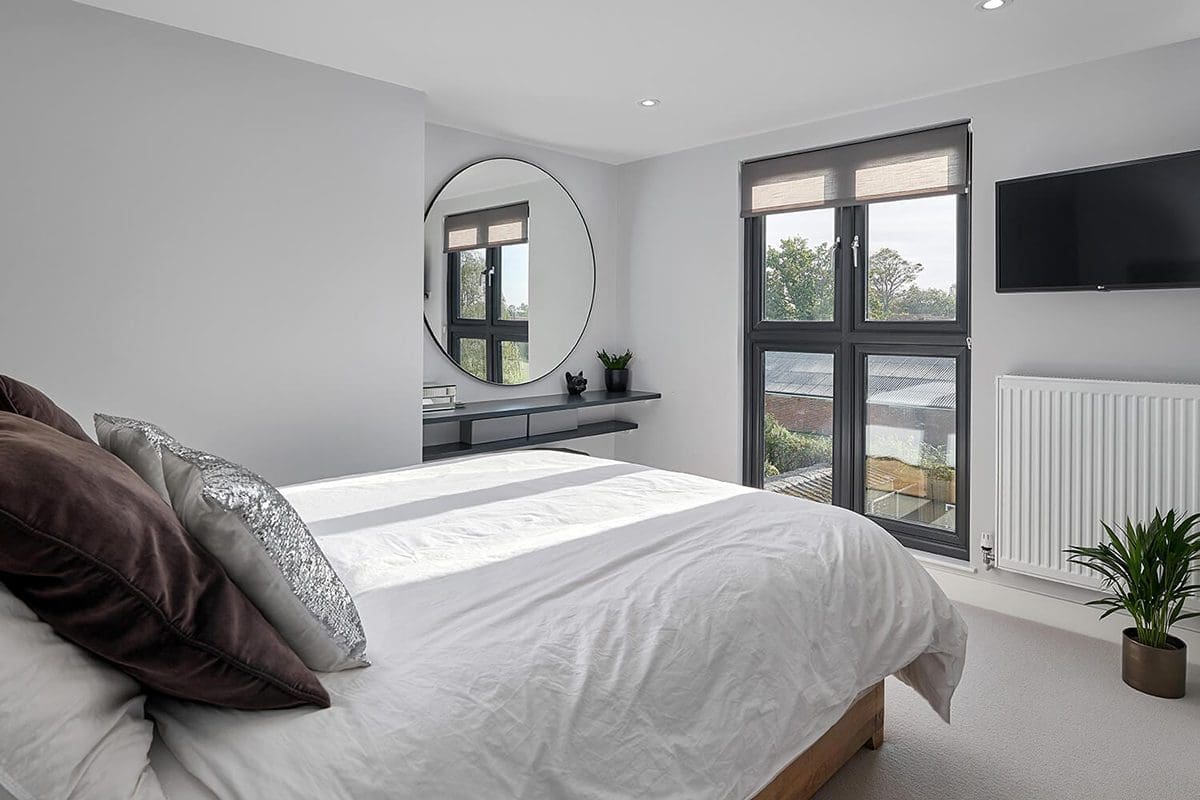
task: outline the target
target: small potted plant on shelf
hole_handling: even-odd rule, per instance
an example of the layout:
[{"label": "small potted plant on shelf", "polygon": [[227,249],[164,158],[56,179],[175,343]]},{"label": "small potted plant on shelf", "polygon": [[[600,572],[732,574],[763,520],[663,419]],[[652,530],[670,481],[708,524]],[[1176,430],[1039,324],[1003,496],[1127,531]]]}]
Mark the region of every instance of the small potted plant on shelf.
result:
[{"label": "small potted plant on shelf", "polygon": [[627,349],[623,355],[610,355],[604,349],[596,353],[605,368],[605,381],[606,389],[610,392],[628,392],[629,378],[628,364],[633,358],[633,353]]},{"label": "small potted plant on shelf", "polygon": [[1070,562],[1093,569],[1101,575],[1105,589],[1113,594],[1089,603],[1107,608],[1101,619],[1119,611],[1125,611],[1133,618],[1134,626],[1123,631],[1122,678],[1131,687],[1158,697],[1177,698],[1185,694],[1187,660],[1186,643],[1169,633],[1169,628],[1179,621],[1200,615],[1185,610],[1185,601],[1200,594],[1200,586],[1195,581],[1194,561],[1200,557],[1200,514],[1180,519],[1173,509],[1164,517],[1157,511],[1149,524],[1128,520],[1122,530],[1102,524],[1109,540],[1094,547],[1067,547]]}]

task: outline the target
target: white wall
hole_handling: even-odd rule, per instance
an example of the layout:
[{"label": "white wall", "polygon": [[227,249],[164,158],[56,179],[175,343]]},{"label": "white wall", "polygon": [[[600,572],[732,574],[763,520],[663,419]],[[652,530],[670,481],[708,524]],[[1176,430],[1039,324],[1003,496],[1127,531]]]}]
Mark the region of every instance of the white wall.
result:
[{"label": "white wall", "polygon": [[40,386],[89,428],[94,410],[148,418],[186,442],[244,463],[280,483],[418,462],[421,349],[421,228],[424,163],[424,103],[419,93],[227,42],[59,0],[0,0],[0,370]]},{"label": "white wall", "polygon": [[[431,123],[426,130],[425,194],[427,205],[445,180],[468,164],[491,157],[517,157],[538,165],[559,180],[577,202],[589,229],[596,257],[596,290],[590,320],[578,346],[557,371],[531,384],[509,387],[487,384],[465,374],[447,359],[426,331],[424,337],[424,380],[457,383],[459,398],[464,401],[553,394],[565,392],[564,371],[576,373],[582,369],[589,380],[589,389],[603,389],[603,370],[595,356],[595,350],[629,347],[631,334],[619,325],[624,298],[622,252],[617,240],[617,167],[525,144],[503,140]],[[634,434],[627,433],[561,443],[563,446],[584,450],[599,456],[612,456],[615,441]],[[586,415],[587,420],[613,416],[605,410]]]},{"label": "white wall", "polygon": [[[971,497],[972,556],[977,560],[978,533],[992,529],[995,510],[994,380],[998,375],[1014,373],[1200,383],[1200,290],[1059,294],[998,295],[994,290],[994,182],[1001,179],[1200,148],[1200,103],[1195,103],[1200,47],[1200,40],[861,113],[642,161],[621,167],[621,205],[628,301],[623,327],[630,332],[641,376],[665,393],[659,404],[632,412],[644,429],[617,445],[619,458],[741,481],[741,226],[738,216],[738,167],[741,160],[884,134],[964,118],[973,120],[972,306]],[[992,572],[974,578],[1064,594],[1053,584]]]}]

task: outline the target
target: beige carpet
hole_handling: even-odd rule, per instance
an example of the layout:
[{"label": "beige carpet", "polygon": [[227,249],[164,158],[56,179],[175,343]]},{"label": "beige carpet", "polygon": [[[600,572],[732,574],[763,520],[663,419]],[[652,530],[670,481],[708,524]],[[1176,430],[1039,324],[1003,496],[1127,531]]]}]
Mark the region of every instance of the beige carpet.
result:
[{"label": "beige carpet", "polygon": [[1191,666],[1187,697],[1179,700],[1160,700],[1131,690],[1120,681],[1120,645],[1080,636],[973,607],[958,606],[970,629],[966,670],[953,704],[952,724],[948,726],[909,688],[891,678],[887,683],[885,745],[879,752],[860,751],[817,796],[818,800],[963,800],[967,799],[1064,800],[1195,800],[1200,797],[1200,667]]}]

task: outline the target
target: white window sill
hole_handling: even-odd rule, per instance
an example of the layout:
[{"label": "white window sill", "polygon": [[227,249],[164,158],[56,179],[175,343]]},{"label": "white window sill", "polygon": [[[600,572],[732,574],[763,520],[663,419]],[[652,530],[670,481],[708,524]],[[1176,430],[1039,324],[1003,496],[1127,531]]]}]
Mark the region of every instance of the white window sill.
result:
[{"label": "white window sill", "polygon": [[928,567],[965,574],[976,574],[977,570],[973,565],[967,562],[913,549],[909,549],[910,554],[919,562]]}]

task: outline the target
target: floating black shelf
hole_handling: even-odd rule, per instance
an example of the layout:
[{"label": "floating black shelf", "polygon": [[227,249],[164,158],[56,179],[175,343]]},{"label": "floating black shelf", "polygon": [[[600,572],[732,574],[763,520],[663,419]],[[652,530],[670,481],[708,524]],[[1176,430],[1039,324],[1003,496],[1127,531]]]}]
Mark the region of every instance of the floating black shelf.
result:
[{"label": "floating black shelf", "polygon": [[423,461],[427,462],[471,454],[494,452],[525,447],[544,445],[557,442],[637,429],[638,425],[632,422],[617,420],[608,420],[594,423],[583,424],[571,430],[506,439],[472,445],[460,442],[432,445],[423,448]]},{"label": "floating black shelf", "polygon": [[471,454],[502,451],[637,429],[637,423],[621,420],[608,420],[582,424],[570,429],[501,439],[494,441],[470,443],[470,425],[478,421],[567,411],[658,399],[662,394],[654,392],[633,391],[618,393],[597,391],[575,396],[565,394],[468,403],[456,409],[423,413],[423,424],[460,423],[460,441],[427,445],[423,449],[423,461],[433,461]]},{"label": "floating black shelf", "polygon": [[662,394],[654,392],[632,391],[617,393],[594,391],[575,396],[564,394],[467,403],[453,410],[423,412],[423,424],[427,425],[445,422],[467,422],[477,420],[545,413],[659,399]]}]

